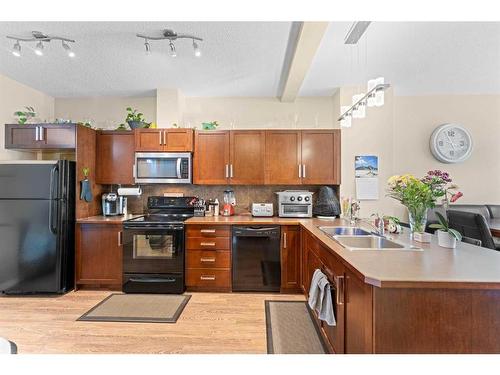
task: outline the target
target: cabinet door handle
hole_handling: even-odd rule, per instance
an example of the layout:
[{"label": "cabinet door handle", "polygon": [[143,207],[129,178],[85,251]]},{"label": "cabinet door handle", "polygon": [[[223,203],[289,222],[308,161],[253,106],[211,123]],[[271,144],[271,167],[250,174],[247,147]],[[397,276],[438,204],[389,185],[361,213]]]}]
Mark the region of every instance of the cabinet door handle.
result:
[{"label": "cabinet door handle", "polygon": [[233,178],[234,177],[233,174],[233,166],[234,165],[230,164],[230,177]]},{"label": "cabinet door handle", "polygon": [[210,263],[214,263],[216,260],[216,258],[212,258],[214,257],[210,258],[200,258],[200,262]]},{"label": "cabinet door handle", "polygon": [[200,233],[206,233],[215,234],[216,232],[216,230],[214,229],[202,229],[201,228]]},{"label": "cabinet door handle", "polygon": [[39,128],[37,125],[35,128],[35,141],[38,141],[39,139]]},{"label": "cabinet door handle", "polygon": [[305,178],[306,178],[306,165],[304,165],[306,164],[302,165],[302,177]]},{"label": "cabinet door handle", "polygon": [[165,131],[163,131],[163,145],[167,145],[167,132]]},{"label": "cabinet door handle", "polygon": [[203,246],[208,246],[212,247],[216,245],[216,243],[214,242],[201,242],[200,245]]},{"label": "cabinet door handle", "polygon": [[203,276],[200,276],[200,280],[208,281],[212,281],[216,280],[216,279],[215,275],[205,276],[201,275]]},{"label": "cabinet door handle", "polygon": [[287,234],[285,231],[283,234],[283,248],[286,249],[287,247]]},{"label": "cabinet door handle", "polygon": [[337,276],[336,281],[336,301],[337,305],[343,305],[344,303],[345,284],[345,280],[344,276]]},{"label": "cabinet door handle", "polygon": [[118,234],[118,246],[122,246],[123,245],[122,236],[122,231],[119,231]]},{"label": "cabinet door handle", "polygon": [[162,137],[163,132],[161,131],[159,131],[159,145],[162,145],[163,143],[163,138],[162,140],[163,135]]},{"label": "cabinet door handle", "polygon": [[228,178],[229,178],[229,166],[227,163],[225,166],[225,177]]},{"label": "cabinet door handle", "polygon": [[41,125],[39,128],[39,140],[42,141],[44,140],[44,129]]},{"label": "cabinet door handle", "polygon": [[298,166],[298,174],[299,178],[302,178],[302,169],[300,163]]}]

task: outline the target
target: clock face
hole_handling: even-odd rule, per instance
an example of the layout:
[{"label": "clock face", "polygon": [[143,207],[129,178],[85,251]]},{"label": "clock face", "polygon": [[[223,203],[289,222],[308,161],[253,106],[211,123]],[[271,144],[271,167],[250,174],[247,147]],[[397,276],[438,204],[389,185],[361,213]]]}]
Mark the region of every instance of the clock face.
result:
[{"label": "clock face", "polygon": [[430,147],[433,154],[439,161],[446,163],[456,163],[464,161],[471,155],[472,149],[472,138],[466,129],[460,125],[456,124],[445,124],[436,128],[433,133],[430,140]]}]

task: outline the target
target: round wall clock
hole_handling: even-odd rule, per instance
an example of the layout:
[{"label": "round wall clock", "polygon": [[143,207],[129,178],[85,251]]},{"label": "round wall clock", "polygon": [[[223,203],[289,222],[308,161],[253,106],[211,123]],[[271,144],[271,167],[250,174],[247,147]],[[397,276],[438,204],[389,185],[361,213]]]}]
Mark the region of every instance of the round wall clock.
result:
[{"label": "round wall clock", "polygon": [[472,152],[473,145],[471,136],[467,130],[462,126],[458,124],[444,124],[437,127],[433,132],[430,139],[430,148],[433,155],[436,159],[444,163],[457,163],[462,162],[469,158]]}]

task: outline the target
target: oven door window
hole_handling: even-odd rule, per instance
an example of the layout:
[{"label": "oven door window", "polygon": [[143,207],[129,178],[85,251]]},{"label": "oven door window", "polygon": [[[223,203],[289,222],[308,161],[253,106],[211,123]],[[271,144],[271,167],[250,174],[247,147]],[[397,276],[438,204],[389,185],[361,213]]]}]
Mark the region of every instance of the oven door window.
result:
[{"label": "oven door window", "polygon": [[307,205],[283,205],[283,213],[288,214],[307,214],[309,206]]},{"label": "oven door window", "polygon": [[159,158],[149,157],[147,158],[137,158],[137,178],[159,179],[174,178],[178,178],[177,162],[178,158]]},{"label": "oven door window", "polygon": [[166,234],[135,234],[133,237],[133,248],[132,259],[171,259],[176,257],[174,236]]}]

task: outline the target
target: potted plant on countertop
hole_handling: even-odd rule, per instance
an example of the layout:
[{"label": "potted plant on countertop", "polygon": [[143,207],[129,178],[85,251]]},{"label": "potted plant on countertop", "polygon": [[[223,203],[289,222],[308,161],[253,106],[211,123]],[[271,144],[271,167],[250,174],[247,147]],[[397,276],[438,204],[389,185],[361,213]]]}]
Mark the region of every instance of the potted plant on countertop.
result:
[{"label": "potted plant on countertop", "polygon": [[142,128],[147,128],[151,125],[145,121],[143,113],[138,112],[138,110],[128,107],[126,108],[127,114],[126,121],[130,127],[131,129]]},{"label": "potted plant on countertop", "polygon": [[454,202],[464,194],[455,191],[458,187],[455,185],[451,184],[452,181],[448,173],[438,170],[434,170],[428,172],[423,178],[419,179],[410,174],[392,176],[388,181],[388,196],[399,201],[407,207],[410,227],[412,234],[424,232],[427,220],[427,209],[435,207],[436,201],[440,198],[447,200],[448,195],[451,196],[450,202]]},{"label": "potted plant on countertop", "polygon": [[449,222],[443,216],[443,215],[436,211],[437,218],[438,216],[439,223],[429,225],[430,228],[437,229],[438,241],[439,246],[449,248],[456,248],[457,241],[461,241],[462,237],[461,233],[456,230],[449,227]]}]

